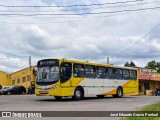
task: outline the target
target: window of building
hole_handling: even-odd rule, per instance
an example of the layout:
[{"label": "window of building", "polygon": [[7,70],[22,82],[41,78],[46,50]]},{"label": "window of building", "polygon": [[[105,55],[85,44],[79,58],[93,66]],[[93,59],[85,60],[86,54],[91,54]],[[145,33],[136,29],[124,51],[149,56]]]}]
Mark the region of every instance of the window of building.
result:
[{"label": "window of building", "polygon": [[107,79],[115,79],[114,68],[106,68],[106,75]]},{"label": "window of building", "polygon": [[136,70],[130,70],[130,79],[136,80],[137,78],[137,74]]},{"label": "window of building", "polygon": [[105,71],[105,67],[97,67],[97,78],[105,79],[106,78]]},{"label": "window of building", "polygon": [[15,85],[16,80],[14,78],[12,81],[12,85]]},{"label": "window of building", "polygon": [[84,65],[82,64],[74,64],[74,77],[78,77],[83,78],[84,76]]},{"label": "window of building", "polygon": [[129,70],[125,69],[123,69],[123,78],[124,80],[128,80],[130,77]]},{"label": "window of building", "polygon": [[72,64],[70,63],[65,62],[61,64],[61,83],[63,83],[67,81],[71,78],[72,74]]},{"label": "window of building", "polygon": [[22,80],[22,82],[26,82],[26,77],[23,77]]},{"label": "window of building", "polygon": [[123,79],[123,76],[122,69],[118,68],[115,68],[115,78],[118,79]]},{"label": "window of building", "polygon": [[21,83],[20,82],[20,78],[17,79],[17,84]]},{"label": "window of building", "polygon": [[27,77],[28,82],[29,81],[31,80],[31,76],[29,74]]},{"label": "window of building", "polygon": [[88,78],[96,78],[96,73],[95,66],[90,65],[86,65],[85,68],[85,77]]}]

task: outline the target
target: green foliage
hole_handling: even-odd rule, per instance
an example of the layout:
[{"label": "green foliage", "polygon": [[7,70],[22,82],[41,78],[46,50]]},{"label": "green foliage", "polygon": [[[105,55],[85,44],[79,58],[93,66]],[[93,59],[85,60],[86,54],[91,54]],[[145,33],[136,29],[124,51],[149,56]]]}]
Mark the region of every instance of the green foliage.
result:
[{"label": "green foliage", "polygon": [[146,66],[144,67],[146,68],[151,69],[155,69],[159,72],[157,73],[160,73],[160,62],[155,62],[157,61],[153,60],[149,62],[148,62]]},{"label": "green foliage", "polygon": [[130,65],[128,61],[127,61],[124,66],[129,67]]},{"label": "green foliage", "polygon": [[130,63],[130,67],[135,67],[136,66],[134,62],[132,60]]},{"label": "green foliage", "polygon": [[123,65],[126,67],[136,67],[135,63],[132,61],[129,63],[128,61]]},{"label": "green foliage", "polygon": [[[139,111],[152,111],[150,112],[156,111],[160,111],[160,102],[158,102],[158,103],[150,105],[148,105],[140,109]],[[158,117],[124,117],[119,120],[160,120],[160,118]],[[138,111],[137,110],[137,112],[138,112]]]}]

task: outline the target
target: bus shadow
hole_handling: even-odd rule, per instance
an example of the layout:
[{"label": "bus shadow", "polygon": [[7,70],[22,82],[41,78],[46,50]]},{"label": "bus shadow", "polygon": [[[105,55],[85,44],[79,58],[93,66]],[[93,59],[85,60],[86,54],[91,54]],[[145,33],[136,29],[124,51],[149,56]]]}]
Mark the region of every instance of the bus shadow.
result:
[{"label": "bus shadow", "polygon": [[65,97],[60,100],[57,100],[53,98],[54,99],[40,99],[36,101],[43,102],[88,102],[86,101],[91,102],[95,102],[101,100],[105,100],[114,99],[112,100],[116,99],[120,99],[133,98],[137,98],[133,96],[126,96],[119,98],[114,98],[111,96],[112,97],[108,96],[103,98],[93,97],[86,97],[82,100],[75,100],[70,97]]}]

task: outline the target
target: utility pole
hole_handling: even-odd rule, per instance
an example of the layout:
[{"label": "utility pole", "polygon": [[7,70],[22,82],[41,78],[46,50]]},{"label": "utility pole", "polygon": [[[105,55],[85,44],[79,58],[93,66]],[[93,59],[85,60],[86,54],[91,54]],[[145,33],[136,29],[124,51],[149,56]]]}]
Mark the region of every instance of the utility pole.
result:
[{"label": "utility pole", "polygon": [[107,64],[109,64],[109,57],[107,57]]},{"label": "utility pole", "polygon": [[31,56],[29,56],[29,66],[31,70]]}]

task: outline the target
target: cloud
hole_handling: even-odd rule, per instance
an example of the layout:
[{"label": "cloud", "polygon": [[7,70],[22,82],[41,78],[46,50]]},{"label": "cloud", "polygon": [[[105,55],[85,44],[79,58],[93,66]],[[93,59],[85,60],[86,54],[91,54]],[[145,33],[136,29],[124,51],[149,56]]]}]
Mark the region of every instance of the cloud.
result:
[{"label": "cloud", "polygon": [[[87,61],[92,61],[102,63],[106,63],[106,57],[109,56],[110,58],[110,62],[117,65],[123,65],[127,61],[134,61],[138,66],[142,67],[146,65],[149,60],[156,59],[160,56],[160,52],[159,32],[160,28],[158,28],[153,32],[146,37],[141,38],[156,26],[159,22],[157,18],[160,16],[158,9],[156,10],[145,11],[130,13],[132,12],[126,12],[122,14],[113,14],[91,15],[63,16],[32,16],[28,17],[24,16],[0,16],[0,37],[1,35],[0,46],[1,50],[4,51],[21,56],[32,56],[34,66],[39,59],[48,58],[66,58],[82,60]],[[1,0],[0,4],[11,5],[60,5],[83,4],[102,3],[106,3],[106,1],[99,0],[91,1],[70,1],[66,0],[62,1],[57,0],[53,2],[45,1],[25,1],[17,0],[17,2],[6,0]],[[151,2],[148,0],[142,3],[144,4],[134,3],[129,3],[126,5],[112,5],[104,6],[101,8],[95,7],[87,7],[87,10],[80,11],[81,13],[88,12],[95,12],[112,11],[128,9],[135,9],[139,8],[152,7],[156,6],[155,0]],[[15,56],[7,55],[0,53],[1,57],[6,59],[0,59],[0,70],[9,72],[13,72],[28,65],[28,58],[15,58]],[[31,14],[34,12],[28,12],[31,11],[45,13],[79,13],[78,9],[84,9],[82,8],[76,8],[70,11],[66,11],[66,9],[60,8],[15,8],[13,9],[0,7],[1,10],[6,11],[24,11],[29,11],[24,14]],[[120,53],[115,56],[113,56],[117,53]],[[117,2],[116,0],[111,2]]]}]

